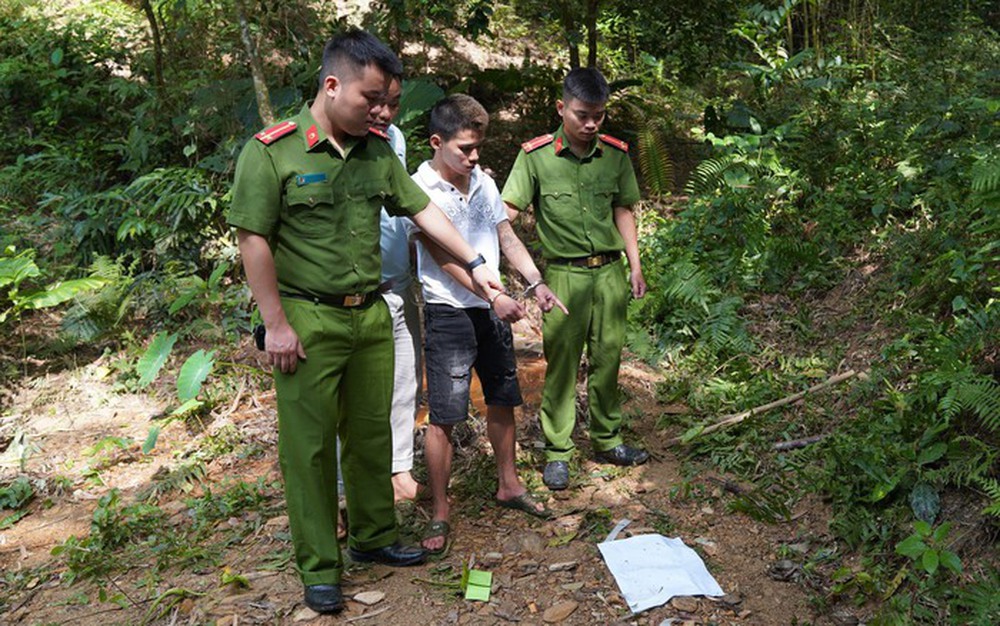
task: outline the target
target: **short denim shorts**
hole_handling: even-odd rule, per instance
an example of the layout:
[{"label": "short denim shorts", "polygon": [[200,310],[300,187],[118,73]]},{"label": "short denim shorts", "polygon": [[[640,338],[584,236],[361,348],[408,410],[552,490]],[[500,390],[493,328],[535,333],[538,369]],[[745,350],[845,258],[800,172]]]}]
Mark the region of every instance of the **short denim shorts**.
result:
[{"label": "short denim shorts", "polygon": [[425,309],[425,353],[430,423],[438,425],[453,425],[467,419],[469,412],[471,373],[474,368],[482,386],[487,406],[518,406],[523,402],[517,377],[512,334],[510,324],[499,319],[490,308],[459,308],[441,304],[426,304]]}]

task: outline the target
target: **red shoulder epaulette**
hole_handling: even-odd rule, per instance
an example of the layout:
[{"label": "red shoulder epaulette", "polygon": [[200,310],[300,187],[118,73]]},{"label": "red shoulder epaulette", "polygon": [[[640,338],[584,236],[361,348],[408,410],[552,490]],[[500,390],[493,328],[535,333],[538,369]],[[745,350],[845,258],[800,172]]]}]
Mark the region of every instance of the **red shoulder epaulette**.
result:
[{"label": "red shoulder epaulette", "polygon": [[289,134],[294,131],[296,127],[296,123],[290,120],[286,120],[259,132],[254,137],[264,144],[269,145],[275,141]]},{"label": "red shoulder epaulette", "polygon": [[521,144],[522,149],[527,153],[529,153],[553,142],[554,138],[553,134],[547,134],[545,135],[539,136]]},{"label": "red shoulder epaulette", "polygon": [[379,129],[375,127],[369,127],[369,132],[387,141],[390,139],[388,133]]},{"label": "red shoulder epaulette", "polygon": [[599,139],[605,143],[622,151],[627,153],[629,149],[628,143],[609,135],[604,134],[599,135]]}]

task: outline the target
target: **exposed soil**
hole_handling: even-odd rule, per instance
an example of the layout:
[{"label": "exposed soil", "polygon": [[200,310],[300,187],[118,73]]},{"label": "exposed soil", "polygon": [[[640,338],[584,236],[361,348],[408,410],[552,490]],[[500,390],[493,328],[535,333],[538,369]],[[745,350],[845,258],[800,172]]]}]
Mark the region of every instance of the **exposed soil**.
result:
[{"label": "exposed soil", "polygon": [[[528,322],[518,325],[519,364],[527,404],[518,413],[522,477],[561,515],[548,523],[493,506],[491,489],[491,465],[482,461],[489,450],[480,425],[471,426],[456,458],[452,542],[446,554],[414,569],[350,565],[343,580],[345,593],[383,592],[384,598],[370,606],[351,600],[341,616],[317,616],[301,603],[302,588],[286,557],[291,553],[279,486],[270,489],[267,503],[219,523],[217,535],[242,526],[241,538],[227,546],[216,566],[193,570],[167,567],[154,578],[147,575],[155,563],[137,563],[104,581],[108,596],[121,592],[120,604],[100,601],[97,585],[85,580],[69,585],[59,577],[67,571],[64,559],[49,552],[72,535],[86,537],[98,498],[117,487],[127,504],[190,456],[212,433],[237,432],[241,445],[206,462],[206,476],[188,491],[174,490],[155,500],[172,525],[189,523],[192,515],[184,499],[207,492],[220,493],[238,481],[279,485],[274,395],[249,376],[197,427],[176,420],[166,426],[150,454],[140,452],[150,426],[168,406],[166,401],[148,395],[114,391],[114,377],[104,360],[22,380],[1,423],[6,449],[0,458],[3,480],[26,474],[47,490],[27,507],[30,513],[0,533],[0,563],[6,575],[0,586],[0,623],[11,624],[183,624],[340,623],[355,619],[367,624],[542,624],[571,609],[560,624],[751,624],[828,623],[810,605],[808,575],[782,569],[781,552],[791,545],[802,551],[824,536],[828,512],[822,504],[806,499],[787,524],[768,525],[727,510],[727,502],[739,488],[716,476],[683,477],[675,451],[664,448],[656,421],[666,408],[656,401],[657,373],[636,363],[626,363],[622,376],[631,438],[644,442],[655,456],[646,466],[624,470],[593,464],[585,437],[578,438],[581,458],[569,490],[552,495],[541,484],[537,404],[544,370],[539,337]],[[621,536],[655,532],[680,538],[698,551],[728,596],[723,599],[683,598],[632,616],[596,547],[614,523],[625,518],[632,521]],[[463,566],[472,560],[475,568],[493,572],[492,596],[488,603],[462,600],[453,587]],[[402,527],[412,541],[428,517],[422,506],[404,502],[397,509]],[[223,570],[245,577],[248,589],[219,584]],[[235,359],[255,366],[256,355],[245,346]],[[194,592],[186,599],[170,594],[155,600],[170,589]],[[120,446],[106,443],[120,437]]]}]

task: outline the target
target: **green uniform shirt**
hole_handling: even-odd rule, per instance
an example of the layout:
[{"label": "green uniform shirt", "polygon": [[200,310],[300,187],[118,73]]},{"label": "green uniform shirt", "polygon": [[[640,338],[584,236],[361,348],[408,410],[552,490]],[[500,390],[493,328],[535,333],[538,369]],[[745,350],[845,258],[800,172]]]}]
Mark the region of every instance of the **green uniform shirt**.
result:
[{"label": "green uniform shirt", "polygon": [[575,258],[624,249],[624,243],[613,221],[613,208],[632,205],[640,199],[638,184],[624,144],[612,138],[600,138],[582,160],[572,153],[569,142],[560,126],[553,135],[527,142],[519,153],[502,192],[502,199],[522,211],[531,203],[535,210],[536,226],[544,258]]},{"label": "green uniform shirt", "polygon": [[[380,238],[380,210],[383,205],[391,215],[411,216],[426,208],[429,197],[412,181],[387,141],[373,134],[347,140],[343,157],[311,116],[308,102],[297,116],[261,132],[243,148],[237,164],[228,224],[267,237],[273,251],[279,290],[319,296],[370,292],[379,286],[381,271]],[[289,122],[295,122],[294,130],[290,130]]]}]

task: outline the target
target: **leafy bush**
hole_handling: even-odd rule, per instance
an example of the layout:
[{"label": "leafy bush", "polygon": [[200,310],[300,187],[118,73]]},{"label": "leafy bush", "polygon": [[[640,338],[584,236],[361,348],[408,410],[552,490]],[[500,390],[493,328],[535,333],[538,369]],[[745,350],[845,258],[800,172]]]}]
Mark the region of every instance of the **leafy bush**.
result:
[{"label": "leafy bush", "polygon": [[[703,135],[712,152],[694,169],[686,189],[690,200],[672,219],[659,221],[642,247],[648,276],[657,277],[649,298],[634,305],[632,336],[647,337],[669,364],[664,397],[684,401],[697,412],[750,408],[794,385],[797,370],[768,347],[758,327],[780,328],[781,352],[810,351],[820,369],[831,368],[844,356],[842,345],[798,345],[793,328],[800,327],[802,344],[815,334],[809,312],[774,310],[761,304],[799,296],[808,308],[864,266],[877,268],[851,303],[859,319],[875,319],[885,328],[871,362],[851,364],[870,368],[870,379],[838,403],[836,414],[850,417],[816,424],[826,439],[794,456],[773,455],[769,442],[788,438],[793,425],[778,417],[763,417],[730,433],[716,432],[690,448],[721,469],[764,480],[768,496],[784,493],[787,485],[767,482],[777,474],[833,503],[832,531],[852,548],[866,548],[877,576],[855,588],[864,594],[887,593],[906,583],[886,608],[913,623],[946,619],[947,609],[934,614],[932,603],[950,604],[953,591],[930,577],[941,563],[955,571],[959,559],[947,542],[942,496],[957,489],[985,517],[999,513],[1000,392],[996,364],[1000,349],[1000,326],[996,286],[1000,281],[1000,169],[993,153],[1000,136],[995,81],[1000,52],[995,35],[971,21],[954,20],[954,28],[932,42],[913,32],[899,32],[895,42],[870,49],[864,73],[847,61],[829,62],[842,42],[826,31],[826,57],[811,49],[791,54],[775,17],[796,4],[787,2],[776,14],[756,7],[738,27],[740,36],[754,48],[755,60],[732,67],[750,80],[722,106],[714,130]],[[779,517],[788,500],[746,496],[733,503],[740,510],[763,517]],[[899,557],[882,556],[898,545],[926,576],[891,579]],[[850,331],[854,320],[825,322],[824,332]],[[966,599],[979,597],[971,584]],[[924,604],[921,591],[937,599]],[[775,319],[759,319],[766,309]]]}]

